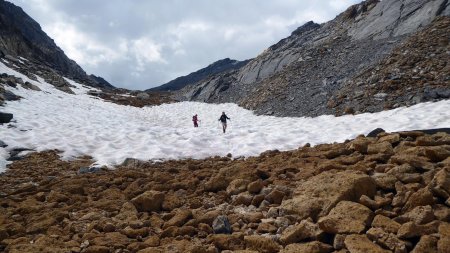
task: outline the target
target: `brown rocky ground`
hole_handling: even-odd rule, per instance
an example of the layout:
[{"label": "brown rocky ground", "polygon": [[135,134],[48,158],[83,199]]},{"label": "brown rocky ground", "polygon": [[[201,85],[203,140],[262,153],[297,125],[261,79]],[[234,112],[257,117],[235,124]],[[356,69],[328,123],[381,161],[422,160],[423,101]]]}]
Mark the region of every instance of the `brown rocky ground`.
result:
[{"label": "brown rocky ground", "polygon": [[98,92],[97,91],[90,93],[90,94],[98,97],[106,101],[114,103],[121,105],[127,105],[129,106],[140,107],[158,105],[176,102],[171,96],[171,92],[159,91],[147,91],[143,92],[137,91],[132,91],[124,89],[111,89],[109,90],[105,90]]},{"label": "brown rocky ground", "polygon": [[391,134],[382,133],[373,138],[361,136],[345,143],[324,144],[313,147],[305,146],[289,152],[270,151],[247,159],[217,157],[201,160],[188,160],[151,163],[129,159],[115,170],[101,170],[94,173],[80,173],[79,168],[93,163],[87,156],[71,162],[60,161],[57,150],[30,154],[22,160],[14,162],[6,173],[0,175],[0,251],[11,252],[137,252],[141,253],[166,252],[349,252],[450,252],[450,135],[445,133],[426,135],[421,132],[407,132]]}]

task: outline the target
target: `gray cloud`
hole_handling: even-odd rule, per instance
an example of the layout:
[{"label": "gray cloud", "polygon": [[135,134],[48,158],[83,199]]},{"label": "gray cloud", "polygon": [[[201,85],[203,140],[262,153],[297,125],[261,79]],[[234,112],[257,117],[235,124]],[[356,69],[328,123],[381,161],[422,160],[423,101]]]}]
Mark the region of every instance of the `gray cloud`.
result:
[{"label": "gray cloud", "polygon": [[43,30],[64,50],[67,55],[81,65],[87,72],[102,76],[116,86],[132,89],[144,89],[159,85],[181,75],[187,74],[220,59],[228,57],[240,60],[255,57],[266,48],[287,36],[297,27],[310,20],[321,23],[329,20],[358,0],[312,0],[308,1],[292,0],[232,0],[222,1],[200,0],[136,0],[132,1],[114,0],[12,0],[13,3],[21,7],[42,26]]}]

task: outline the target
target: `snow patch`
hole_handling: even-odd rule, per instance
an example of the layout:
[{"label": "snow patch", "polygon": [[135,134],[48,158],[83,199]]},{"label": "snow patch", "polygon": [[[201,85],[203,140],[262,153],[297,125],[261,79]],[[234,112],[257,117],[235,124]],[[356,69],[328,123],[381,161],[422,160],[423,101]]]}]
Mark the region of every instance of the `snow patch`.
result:
[{"label": "snow patch", "polygon": [[[66,79],[74,88],[75,95],[68,94],[56,89],[41,78],[36,82],[0,63],[0,71],[19,77],[41,88],[41,92],[17,88],[5,87],[23,98],[19,101],[8,101],[2,111],[13,113],[16,123],[9,123],[15,128],[9,128],[5,125],[0,126],[0,139],[10,146],[0,149],[0,171],[5,169],[6,165],[7,152],[15,148],[26,148],[41,151],[51,149],[63,150],[63,159],[71,159],[83,155],[91,155],[97,164],[112,166],[122,163],[126,158],[135,158],[145,160],[159,160],[189,158],[203,158],[216,155],[253,156],[272,149],[286,150],[295,149],[307,143],[316,144],[322,143],[339,142],[355,137],[359,134],[365,134],[378,127],[391,131],[450,127],[450,100],[433,103],[423,103],[410,107],[370,114],[350,115],[340,117],[324,116],[313,118],[282,118],[271,116],[257,116],[251,111],[242,108],[234,104],[209,104],[194,102],[183,102],[158,106],[141,108],[118,105],[85,94],[93,88],[88,88],[71,80]],[[218,119],[224,110],[230,118],[227,134],[223,134]],[[194,128],[191,117],[197,113],[200,120],[200,128]]]}]

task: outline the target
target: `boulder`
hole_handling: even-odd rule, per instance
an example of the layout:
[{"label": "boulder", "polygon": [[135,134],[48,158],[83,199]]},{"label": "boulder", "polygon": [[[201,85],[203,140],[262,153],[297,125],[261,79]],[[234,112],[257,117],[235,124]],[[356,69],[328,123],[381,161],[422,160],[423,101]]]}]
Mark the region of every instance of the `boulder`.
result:
[{"label": "boulder", "polygon": [[353,234],[352,235],[348,235],[345,239],[344,243],[346,247],[350,253],[368,253],[366,252],[375,253],[388,253],[392,252],[384,249],[379,246],[368,239],[369,238],[365,235],[361,235]]},{"label": "boulder", "polygon": [[262,222],[264,223],[260,223],[257,228],[256,231],[261,234],[270,233],[274,234],[273,233],[277,232],[278,228],[270,223],[266,222]]},{"label": "boulder", "polygon": [[14,115],[10,113],[6,113],[0,112],[0,124],[7,123],[8,123],[12,120],[13,116]]},{"label": "boulder", "polygon": [[333,241],[333,247],[337,250],[343,249],[345,246],[344,242],[346,237],[346,235],[342,234],[336,234]]},{"label": "boulder", "polygon": [[397,234],[399,227],[400,229],[401,224],[385,216],[381,215],[376,215],[372,222],[372,227],[376,228],[380,228],[389,233]]},{"label": "boulder", "polygon": [[434,194],[447,200],[450,196],[450,172],[445,168],[442,169],[436,173],[433,179],[430,184],[431,189]]},{"label": "boulder", "polygon": [[226,190],[229,195],[235,195],[240,193],[246,191],[247,187],[247,186],[250,182],[248,180],[242,179],[236,179],[232,181],[231,181]]},{"label": "boulder", "polygon": [[247,206],[251,205],[253,198],[253,197],[250,193],[246,192],[241,192],[243,193],[240,193],[234,198],[233,205],[237,206],[238,205],[243,205]]},{"label": "boulder", "polygon": [[399,142],[400,140],[400,134],[396,133],[397,134],[390,134],[383,136],[379,138],[378,142],[388,142],[392,144],[395,144]]},{"label": "boulder", "polygon": [[265,201],[266,199],[269,203],[276,204],[281,204],[283,199],[285,195],[285,193],[284,192],[277,189],[275,189],[270,192],[270,193],[265,196]]},{"label": "boulder", "polygon": [[439,238],[440,238],[438,242],[438,252],[450,252],[450,223],[442,223],[439,227]]},{"label": "boulder", "polygon": [[231,234],[232,232],[231,226],[229,220],[227,216],[223,215],[219,216],[213,221],[212,226],[213,230],[215,234]]},{"label": "boulder", "polygon": [[408,199],[403,208],[403,211],[408,211],[413,209],[416,207],[420,206],[433,205],[435,202],[433,195],[430,190],[426,187],[425,187],[412,194]]},{"label": "boulder", "polygon": [[222,250],[230,250],[234,251],[239,250],[243,250],[245,247],[244,237],[238,234],[229,235],[225,234],[218,234],[212,236],[209,239],[214,245],[217,249]]},{"label": "boulder", "polygon": [[147,93],[142,92],[140,93],[139,93],[135,96],[140,99],[145,100],[150,98],[150,95]]},{"label": "boulder", "polygon": [[436,237],[428,235],[423,235],[425,236],[422,236],[417,244],[411,252],[412,253],[431,253],[438,252],[437,246],[438,240]]},{"label": "boulder", "polygon": [[315,241],[311,241],[313,242],[301,243],[297,243],[291,244],[287,246],[282,250],[281,249],[280,253],[297,253],[301,252],[314,253],[328,253],[333,251],[333,247],[327,244],[321,242]]},{"label": "boulder", "polygon": [[349,143],[349,149],[357,151],[362,154],[366,154],[367,153],[368,145],[372,142],[368,139],[359,137]]},{"label": "boulder", "polygon": [[417,224],[423,224],[428,223],[434,220],[435,218],[432,207],[429,205],[425,206],[420,206],[416,207],[410,211],[402,215],[398,216],[395,220],[400,223],[405,223],[411,221],[415,222]]},{"label": "boulder", "polygon": [[281,207],[291,213],[298,214],[300,219],[304,219],[310,217],[315,220],[319,217],[325,216],[336,204],[343,200],[354,201],[358,201],[362,195],[366,195],[369,197],[373,197],[376,190],[376,185],[374,180],[370,177],[364,174],[352,171],[333,172],[329,171],[320,174],[309,179],[305,182],[299,185],[293,195],[292,199],[287,200],[282,203]]},{"label": "boulder", "polygon": [[372,228],[367,231],[367,236],[370,240],[374,241],[378,244],[391,250],[397,253],[406,253],[407,251],[406,243],[397,238],[398,237],[394,234],[385,232],[380,228]]},{"label": "boulder", "polygon": [[426,157],[432,161],[433,162],[440,162],[444,160],[449,157],[450,157],[450,148],[447,144],[447,146],[442,146],[426,147],[425,150],[424,148]]},{"label": "boulder", "polygon": [[161,210],[162,204],[164,200],[164,194],[160,192],[156,191],[147,191],[136,197],[131,200],[131,201],[139,212],[157,212]]},{"label": "boulder", "polygon": [[403,239],[407,239],[411,238],[418,237],[425,235],[429,235],[437,232],[438,231],[439,223],[438,221],[434,221],[427,224],[421,225],[416,224],[413,222],[408,222],[402,225],[399,229],[397,234],[399,238]]},{"label": "boulder", "polygon": [[281,235],[280,240],[284,245],[300,242],[303,240],[308,239],[317,240],[323,233],[323,232],[319,227],[318,225],[311,222],[307,220],[302,220],[300,223],[289,227],[285,230],[283,232]]},{"label": "boulder", "polygon": [[191,210],[181,209],[176,211],[174,216],[171,219],[164,223],[163,229],[165,229],[171,226],[181,227],[183,225],[190,219],[192,218],[192,214]]},{"label": "boulder", "polygon": [[249,183],[247,187],[248,192],[253,194],[257,194],[263,189],[264,185],[262,181],[263,180],[256,180],[256,181]]},{"label": "boulder", "polygon": [[377,137],[378,134],[386,132],[385,131],[385,130],[381,128],[377,128],[373,130],[367,134],[367,137]]},{"label": "boulder", "polygon": [[104,233],[90,241],[92,245],[104,246],[113,247],[123,247],[121,246],[126,245],[129,243],[129,239],[124,235],[118,232],[113,232],[111,233]]},{"label": "boulder", "polygon": [[373,180],[374,179],[377,186],[378,187],[384,190],[394,190],[395,188],[395,183],[397,182],[397,178],[393,175],[392,175],[385,173],[378,173],[372,176]]},{"label": "boulder", "polygon": [[256,235],[253,235],[249,236],[245,236],[244,238],[245,244],[247,249],[254,250],[255,250],[262,253],[275,253],[279,252],[280,248],[280,245],[279,245],[274,241],[270,238]]},{"label": "boulder", "polygon": [[334,234],[345,233],[345,234],[352,233],[362,233],[371,222],[373,218],[373,212],[368,208],[358,203],[347,201],[343,201],[338,203],[336,207],[332,209],[328,215],[319,219],[318,223],[320,228],[324,231],[328,233]]},{"label": "boulder", "polygon": [[394,152],[392,145],[392,144],[386,141],[387,142],[382,142],[371,144],[368,145],[367,152],[369,154],[385,154],[392,155]]}]

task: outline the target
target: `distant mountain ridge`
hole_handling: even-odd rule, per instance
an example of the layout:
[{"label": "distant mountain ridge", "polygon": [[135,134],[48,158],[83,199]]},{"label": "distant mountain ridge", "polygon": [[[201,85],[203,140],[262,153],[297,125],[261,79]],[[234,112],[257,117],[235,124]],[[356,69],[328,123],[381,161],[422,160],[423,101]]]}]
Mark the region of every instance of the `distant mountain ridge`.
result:
[{"label": "distant mountain ridge", "polygon": [[105,88],[113,88],[112,85],[103,79],[101,80],[88,75],[76,62],[68,58],[64,53],[46,33],[41,28],[39,24],[28,15],[19,7],[7,1],[0,0],[0,58],[7,58],[11,61],[19,60],[19,56],[29,61],[27,65],[28,69],[20,69],[24,72],[31,73],[36,72],[38,68],[45,68],[39,72],[45,72],[60,75],[80,82],[94,87]]},{"label": "distant mountain ridge", "polygon": [[237,60],[233,60],[229,58],[226,58],[215,62],[211,64],[206,67],[199,70],[191,73],[185,76],[182,76],[175,79],[159,86],[149,89],[153,91],[174,91],[179,90],[183,88],[188,85],[196,83],[206,78],[211,75],[222,73],[227,71],[239,69],[249,62],[250,60],[239,61]]},{"label": "distant mountain ridge", "polygon": [[[267,49],[237,71],[213,75],[195,84],[190,85],[176,92],[176,99],[183,100],[216,103],[232,102],[261,114],[281,116],[317,116],[327,114],[340,115],[346,113],[374,112],[391,108],[447,98],[447,93],[450,89],[450,80],[444,78],[437,87],[437,82],[426,82],[434,78],[426,70],[449,71],[442,67],[442,62],[437,53],[432,54],[423,49],[415,57],[415,62],[408,64],[395,64],[403,68],[387,70],[380,63],[389,58],[396,60],[407,61],[406,57],[401,58],[393,55],[401,51],[406,54],[415,50],[413,43],[408,43],[408,48],[401,46],[412,36],[425,36],[420,30],[427,29],[428,34],[433,34],[433,40],[440,43],[431,43],[428,51],[439,52],[448,52],[448,34],[445,28],[450,15],[450,2],[446,0],[368,0],[352,6],[332,20],[323,24],[309,22],[300,27],[289,36]],[[426,61],[429,66],[411,72],[417,71],[412,82],[395,83],[406,69],[413,70],[416,63]],[[391,72],[382,74],[383,78],[393,78],[393,80],[353,80],[369,70],[375,72]],[[358,94],[346,94],[352,96],[339,97],[339,90],[358,91]],[[426,39],[417,38],[412,40],[426,44]],[[370,86],[370,92],[365,92],[361,87]],[[400,90],[405,91],[403,95],[398,95]],[[446,45],[438,41],[447,41]],[[359,88],[353,88],[357,83]]]}]

